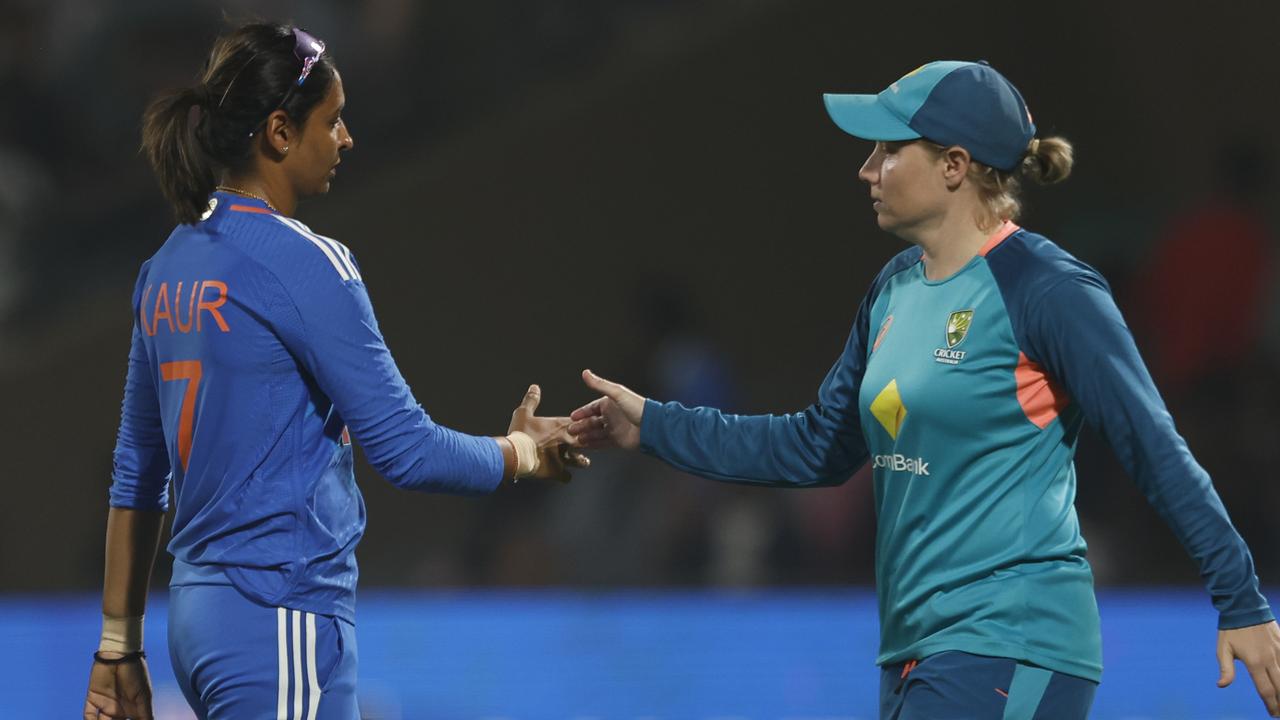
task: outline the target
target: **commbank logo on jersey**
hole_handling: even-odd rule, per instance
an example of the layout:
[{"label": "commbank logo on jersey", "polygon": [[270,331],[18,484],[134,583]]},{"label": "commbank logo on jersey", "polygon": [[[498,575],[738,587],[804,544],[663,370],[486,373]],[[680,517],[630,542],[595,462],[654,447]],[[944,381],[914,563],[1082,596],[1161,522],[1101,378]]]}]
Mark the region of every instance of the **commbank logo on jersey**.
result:
[{"label": "commbank logo on jersey", "polygon": [[907,472],[913,475],[925,476],[929,475],[929,462],[919,457],[910,457],[895,453],[896,454],[878,454],[873,456],[872,463],[874,468],[884,468],[894,472]]},{"label": "commbank logo on jersey", "polygon": [[967,352],[953,349],[964,340],[971,326],[974,310],[953,311],[948,318],[945,330],[945,338],[947,347],[935,349],[934,354],[936,362],[955,365],[964,359]]},{"label": "commbank logo on jersey", "polygon": [[890,381],[871,403],[870,408],[872,414],[887,432],[892,439],[896,440],[907,413],[898,390],[896,379]]},{"label": "commbank logo on jersey", "polygon": [[[892,379],[870,404],[870,411],[892,439],[896,441],[907,416],[907,410],[903,402],[895,379]],[[907,472],[913,475],[929,475],[929,462],[919,457],[909,457],[896,452],[889,454],[876,454],[872,456],[872,463],[874,468],[886,469],[892,472]]]}]

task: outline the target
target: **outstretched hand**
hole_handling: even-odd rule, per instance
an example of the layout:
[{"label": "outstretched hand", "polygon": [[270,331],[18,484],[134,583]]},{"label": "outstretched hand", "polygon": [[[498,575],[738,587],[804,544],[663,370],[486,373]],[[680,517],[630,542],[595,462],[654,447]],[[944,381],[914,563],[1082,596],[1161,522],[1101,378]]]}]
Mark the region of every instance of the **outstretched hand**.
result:
[{"label": "outstretched hand", "polygon": [[589,457],[574,448],[578,445],[569,429],[571,422],[569,417],[536,417],[535,412],[541,400],[541,389],[535,384],[530,386],[520,404],[513,412],[508,434],[519,430],[529,435],[537,446],[539,455],[538,467],[531,477],[538,479],[551,479],[567,483],[571,478],[569,468],[584,468],[590,465]]},{"label": "outstretched hand", "polygon": [[146,720],[152,720],[152,687],[145,659],[139,658],[122,664],[110,664],[95,662],[92,668],[83,717],[87,720],[98,720],[102,718],[112,718]]},{"label": "outstretched hand", "polygon": [[646,399],[624,386],[600,377],[585,369],[582,374],[583,381],[589,388],[603,396],[575,410],[570,416],[572,422],[567,431],[575,436],[578,446],[586,448],[615,447],[632,450],[639,448],[641,422]]},{"label": "outstretched hand", "polygon": [[1272,717],[1280,717],[1280,628],[1274,620],[1267,623],[1241,628],[1219,631],[1217,652],[1220,665],[1220,677],[1217,684],[1222,689],[1233,683],[1235,674],[1234,660],[1239,659],[1246,667],[1258,693]]}]

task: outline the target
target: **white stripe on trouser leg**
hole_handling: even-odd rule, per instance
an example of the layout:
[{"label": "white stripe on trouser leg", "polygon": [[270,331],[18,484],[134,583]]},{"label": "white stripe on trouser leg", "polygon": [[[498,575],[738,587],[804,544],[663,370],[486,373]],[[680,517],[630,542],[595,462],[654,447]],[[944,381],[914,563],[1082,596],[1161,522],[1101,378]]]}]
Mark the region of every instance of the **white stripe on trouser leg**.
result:
[{"label": "white stripe on trouser leg", "polygon": [[277,720],[287,720],[287,698],[288,670],[286,626],[286,609],[277,607],[278,643],[278,695]]},{"label": "white stripe on trouser leg", "polygon": [[302,614],[296,610],[291,610],[293,639],[292,645],[293,657],[292,663],[294,686],[294,705],[293,716],[294,720],[302,720],[302,686],[301,633],[300,623]]},{"label": "white stripe on trouser leg", "polygon": [[308,694],[309,704],[306,720],[315,720],[316,715],[321,697],[321,693],[318,683],[316,664],[316,622],[314,613],[306,613],[306,629],[307,637],[306,641]]}]

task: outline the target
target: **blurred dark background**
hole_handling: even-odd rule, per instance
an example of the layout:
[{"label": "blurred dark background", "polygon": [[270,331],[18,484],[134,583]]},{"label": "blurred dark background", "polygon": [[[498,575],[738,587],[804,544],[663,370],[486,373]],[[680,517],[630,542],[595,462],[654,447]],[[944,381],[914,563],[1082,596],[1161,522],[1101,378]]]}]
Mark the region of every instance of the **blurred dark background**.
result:
[{"label": "blurred dark background", "polygon": [[[245,18],[291,19],[326,41],[345,78],[348,123],[357,142],[330,194],[303,204],[299,217],[357,253],[388,342],[421,403],[440,422],[476,434],[500,434],[528,382],[541,383],[546,413],[565,413],[591,398],[577,375],[586,366],[652,397],[752,413],[804,408],[837,355],[869,281],[901,243],[878,230],[857,171],[870,147],[837,131],[821,106],[822,91],[873,92],[930,59],[987,59],[1022,89],[1042,135],[1062,134],[1077,146],[1077,169],[1065,185],[1028,191],[1023,224],[1054,239],[1108,276],[1183,434],[1212,476],[1266,583],[1280,582],[1280,418],[1280,294],[1277,290],[1277,4],[1271,0],[1233,3],[883,3],[692,0],[555,0],[191,3],[2,0],[0,14],[0,381],[5,488],[0,526],[0,591],[91,590],[100,586],[107,493],[131,321],[130,296],[137,267],[163,242],[173,223],[138,149],[139,115],[151,94],[192,82],[214,37]],[[870,584],[874,520],[866,471],[839,488],[799,491],[748,489],[685,477],[648,458],[603,453],[567,487],[518,486],[478,500],[402,493],[362,463],[356,471],[369,506],[369,529],[359,552],[365,586],[732,586]],[[1197,584],[1197,570],[1097,436],[1080,441],[1078,506],[1099,584]]]}]

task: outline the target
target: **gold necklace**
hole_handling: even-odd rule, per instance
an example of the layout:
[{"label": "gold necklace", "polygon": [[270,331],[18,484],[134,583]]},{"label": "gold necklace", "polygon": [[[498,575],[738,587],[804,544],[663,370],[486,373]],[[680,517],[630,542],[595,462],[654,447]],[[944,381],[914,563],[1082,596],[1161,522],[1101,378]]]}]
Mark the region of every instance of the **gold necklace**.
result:
[{"label": "gold necklace", "polygon": [[268,206],[273,211],[279,214],[280,212],[267,198],[247,191],[239,188],[225,185],[217,185],[215,189],[229,192],[260,200]]}]

